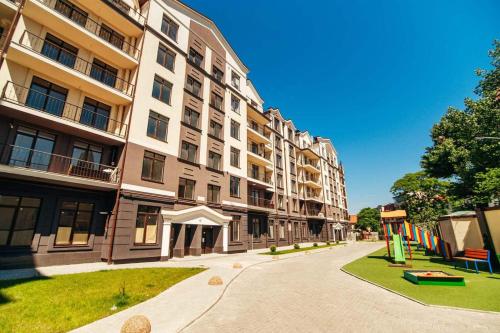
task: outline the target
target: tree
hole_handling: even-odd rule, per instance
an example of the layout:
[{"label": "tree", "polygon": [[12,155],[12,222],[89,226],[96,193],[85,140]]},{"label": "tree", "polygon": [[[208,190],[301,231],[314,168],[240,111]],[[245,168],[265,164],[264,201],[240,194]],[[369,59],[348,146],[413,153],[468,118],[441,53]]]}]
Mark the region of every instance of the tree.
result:
[{"label": "tree", "polygon": [[489,52],[493,68],[489,70],[478,70],[477,74],[482,78],[474,91],[478,96],[478,100],[465,99],[465,110],[450,107],[438,123],[434,125],[431,131],[432,146],[427,148],[421,160],[422,167],[430,176],[447,179],[451,181],[450,195],[465,199],[465,206],[471,207],[473,203],[480,205],[486,205],[492,199],[498,199],[498,190],[493,187],[481,185],[477,183],[485,180],[483,175],[495,175],[494,171],[487,171],[500,167],[500,140],[490,139],[480,139],[486,137],[500,137],[500,41],[494,41],[494,49]]},{"label": "tree", "polygon": [[490,202],[499,201],[500,195],[500,168],[492,168],[494,169],[489,169],[485,172],[478,173],[476,176],[476,182],[475,186],[473,190],[474,194],[475,203],[479,205]]},{"label": "tree", "polygon": [[380,224],[380,213],[378,209],[376,208],[370,208],[369,207],[361,209],[357,216],[358,216],[358,221],[356,225],[361,229],[364,230],[370,230],[375,232],[379,230]]},{"label": "tree", "polygon": [[395,182],[391,188],[392,193],[396,202],[400,204],[406,211],[409,220],[418,225],[433,229],[437,223],[438,217],[446,213],[449,203],[449,199],[446,195],[450,185],[448,182],[440,180],[436,178],[430,177],[423,170],[415,173],[408,173],[400,179]]}]

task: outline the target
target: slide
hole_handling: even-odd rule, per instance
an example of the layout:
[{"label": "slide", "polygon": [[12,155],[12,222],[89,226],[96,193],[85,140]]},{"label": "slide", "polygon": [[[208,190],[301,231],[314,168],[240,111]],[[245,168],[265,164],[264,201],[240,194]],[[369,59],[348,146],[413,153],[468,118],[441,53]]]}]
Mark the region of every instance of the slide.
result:
[{"label": "slide", "polygon": [[393,234],[392,237],[393,237],[394,253],[394,258],[395,263],[405,263],[405,258],[403,242],[402,237],[398,234]]}]

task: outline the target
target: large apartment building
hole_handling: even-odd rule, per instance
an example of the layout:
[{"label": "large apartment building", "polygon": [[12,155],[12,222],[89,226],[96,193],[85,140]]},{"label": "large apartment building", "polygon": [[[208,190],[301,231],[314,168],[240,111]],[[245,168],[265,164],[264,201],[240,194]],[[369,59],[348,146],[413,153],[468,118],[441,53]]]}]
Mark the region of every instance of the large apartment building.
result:
[{"label": "large apartment building", "polygon": [[348,214],[343,168],[331,141],[299,130],[276,109],[263,110],[264,102],[247,76],[249,71],[213,22],[179,0],[0,0],[0,40],[0,267],[61,264],[99,261],[118,262],[156,260],[215,252],[222,253],[241,252],[249,249],[311,241],[341,240],[346,237]]}]

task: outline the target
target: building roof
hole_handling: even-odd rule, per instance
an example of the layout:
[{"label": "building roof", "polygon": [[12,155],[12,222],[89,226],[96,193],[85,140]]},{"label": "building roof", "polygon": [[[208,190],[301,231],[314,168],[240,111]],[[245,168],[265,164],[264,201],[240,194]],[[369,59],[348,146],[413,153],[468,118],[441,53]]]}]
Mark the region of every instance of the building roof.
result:
[{"label": "building roof", "polygon": [[458,212],[454,212],[447,215],[441,216],[442,217],[453,217],[470,216],[475,216],[476,214],[476,212],[474,211],[456,211]]},{"label": "building roof", "polygon": [[396,210],[392,211],[383,211],[379,214],[381,214],[381,218],[396,218],[400,217],[403,218],[407,216],[405,210]]},{"label": "building roof", "polygon": [[349,215],[349,223],[352,224],[356,224],[358,222],[358,218],[357,215]]}]

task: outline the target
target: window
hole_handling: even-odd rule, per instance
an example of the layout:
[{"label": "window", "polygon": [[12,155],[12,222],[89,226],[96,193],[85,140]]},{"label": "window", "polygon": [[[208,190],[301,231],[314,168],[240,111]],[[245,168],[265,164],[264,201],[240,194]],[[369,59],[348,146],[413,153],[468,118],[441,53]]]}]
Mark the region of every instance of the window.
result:
[{"label": "window", "polygon": [[[292,129],[288,129],[288,139],[291,140],[292,140],[293,134]],[[293,148],[290,144],[290,148],[293,149]]]},{"label": "window", "polygon": [[181,154],[180,158],[187,161],[195,163],[196,162],[197,152],[197,146],[193,144],[189,143],[185,141],[182,141],[181,150]]},{"label": "window", "polygon": [[240,79],[239,75],[237,75],[233,70],[231,73],[231,85],[238,90],[240,89]]},{"label": "window", "polygon": [[168,49],[165,45],[159,43],[159,45],[157,53],[157,63],[170,70],[170,71],[174,71],[175,58],[176,54]]},{"label": "window", "polygon": [[208,161],[207,166],[210,168],[217,170],[221,170],[221,155],[211,151],[209,151]]},{"label": "window", "polygon": [[233,95],[231,95],[231,110],[239,114],[240,112],[240,99]]},{"label": "window", "polygon": [[190,179],[180,178],[179,180],[178,197],[181,198],[187,199],[194,200],[195,181]]},{"label": "window", "polygon": [[210,121],[209,134],[217,138],[222,139],[222,125],[212,120]]},{"label": "window", "polygon": [[108,127],[108,124],[111,110],[111,106],[105,104],[92,99],[87,97],[86,96],[84,102],[80,118],[80,123],[90,126],[94,128],[106,131]]},{"label": "window", "polygon": [[41,199],[37,198],[0,195],[0,246],[30,246],[32,242],[33,236],[38,218],[38,214],[41,203]]},{"label": "window", "polygon": [[66,0],[58,0],[55,5],[54,9],[60,13],[81,26],[85,26],[87,21],[88,14],[84,11],[78,7]]},{"label": "window", "polygon": [[289,155],[290,157],[294,157],[294,146],[290,144],[289,145]]},{"label": "window", "polygon": [[55,242],[56,245],[86,245],[88,241],[89,232],[95,204],[82,202],[64,201],[61,206],[59,213],[59,220]]},{"label": "window", "polygon": [[71,164],[71,171],[73,174],[77,174],[81,173],[87,176],[91,176],[93,175],[98,176],[101,172],[89,172],[92,171],[100,171],[100,165],[102,157],[102,147],[97,146],[88,144],[83,142],[76,142],[73,146]]},{"label": "window", "polygon": [[277,185],[279,188],[283,188],[283,176],[281,174],[277,174]]},{"label": "window", "polygon": [[283,195],[278,195],[278,208],[280,209],[284,209],[284,202]]},{"label": "window", "polygon": [[150,111],[148,120],[147,131],[147,135],[152,138],[158,139],[158,140],[166,142],[167,140],[168,126],[169,120],[168,118],[153,111]]},{"label": "window", "polygon": [[274,119],[274,127],[276,131],[280,132],[280,124],[281,126],[279,119],[275,118]]},{"label": "window", "polygon": [[302,224],[302,237],[307,238],[308,236],[308,229],[306,224]]},{"label": "window", "polygon": [[284,221],[280,221],[280,225],[279,236],[280,239],[285,239],[285,223]]},{"label": "window", "polygon": [[9,163],[9,165],[23,167],[40,170],[47,171],[49,167],[55,141],[55,136],[44,132],[22,127],[19,127],[17,131],[14,143],[14,147],[12,147]]},{"label": "window", "polygon": [[116,32],[115,30],[104,24],[101,24],[101,27],[99,33],[99,37],[100,37],[106,41],[120,49],[122,49],[124,44],[125,40],[124,36]]},{"label": "window", "polygon": [[292,199],[292,203],[293,207],[291,208],[293,208],[293,212],[298,212],[298,210],[297,199]]},{"label": "window", "polygon": [[274,239],[274,221],[270,220],[268,223],[268,238],[270,239]]},{"label": "window", "polygon": [[233,215],[232,217],[232,221],[230,221],[229,225],[229,229],[230,241],[232,242],[239,241],[240,237],[241,215]]},{"label": "window", "polygon": [[38,77],[34,76],[29,91],[26,101],[26,105],[32,108],[44,111],[57,116],[62,116],[68,91],[68,90]]},{"label": "window", "polygon": [[230,196],[233,197],[240,197],[240,178],[234,176],[230,176]]},{"label": "window", "polygon": [[281,148],[281,138],[277,136],[275,136],[275,145],[277,148]]},{"label": "window", "polygon": [[281,169],[282,169],[282,156],[278,154],[276,154],[276,166]]},{"label": "window", "polygon": [[230,134],[231,136],[232,137],[239,140],[240,138],[240,124],[237,122],[233,120],[231,120]]},{"label": "window", "polygon": [[197,66],[201,67],[202,62],[203,60],[203,56],[198,52],[192,48],[190,48],[188,56],[188,59],[192,62]]},{"label": "window", "polygon": [[201,83],[190,76],[187,76],[186,87],[186,89],[194,95],[198,97],[200,97],[201,85]]},{"label": "window", "polygon": [[179,25],[175,23],[172,19],[165,15],[163,15],[161,27],[161,31],[164,33],[173,40],[177,42],[177,36]]},{"label": "window", "polygon": [[295,239],[299,239],[300,237],[299,223],[295,222],[294,223],[294,235]]},{"label": "window", "polygon": [[214,66],[213,67],[213,75],[214,77],[217,81],[222,82],[224,74],[221,70]]},{"label": "window", "polygon": [[237,149],[233,147],[231,147],[230,154],[230,165],[234,167],[240,167],[240,150]]},{"label": "window", "polygon": [[47,32],[45,38],[41,52],[44,55],[66,66],[73,68],[75,64],[78,52],[78,48],[74,47],[73,45],[69,44]]},{"label": "window", "polygon": [[142,179],[152,181],[159,182],[163,182],[163,177],[165,160],[165,156],[151,152],[145,150],[142,168]]},{"label": "window", "polygon": [[252,231],[254,239],[258,239],[260,236],[260,219],[255,217],[253,218],[252,219]]},{"label": "window", "polygon": [[157,234],[159,215],[160,209],[159,207],[139,205],[136,220],[135,237],[134,244],[157,244]]},{"label": "window", "polygon": [[184,116],[184,123],[196,128],[200,127],[198,126],[200,114],[190,108],[186,107],[185,109]]},{"label": "window", "polygon": [[95,58],[94,58],[91,69],[90,73],[90,77],[91,77],[111,87],[115,87],[118,71],[117,69]]},{"label": "window", "polygon": [[170,104],[172,85],[171,83],[165,80],[157,75],[155,75],[153,86],[152,96],[157,99],[165,103]]},{"label": "window", "polygon": [[212,92],[211,95],[211,106],[219,110],[223,110],[223,98],[219,95],[214,92]]},{"label": "window", "polygon": [[295,175],[296,174],[295,163],[291,161],[290,162],[290,170],[291,174]]},{"label": "window", "polygon": [[208,184],[207,189],[207,202],[214,203],[219,203],[220,201],[220,186],[212,185],[213,184]]},{"label": "window", "polygon": [[297,191],[297,184],[296,180],[292,179],[291,182],[291,191],[292,193],[296,193]]}]

